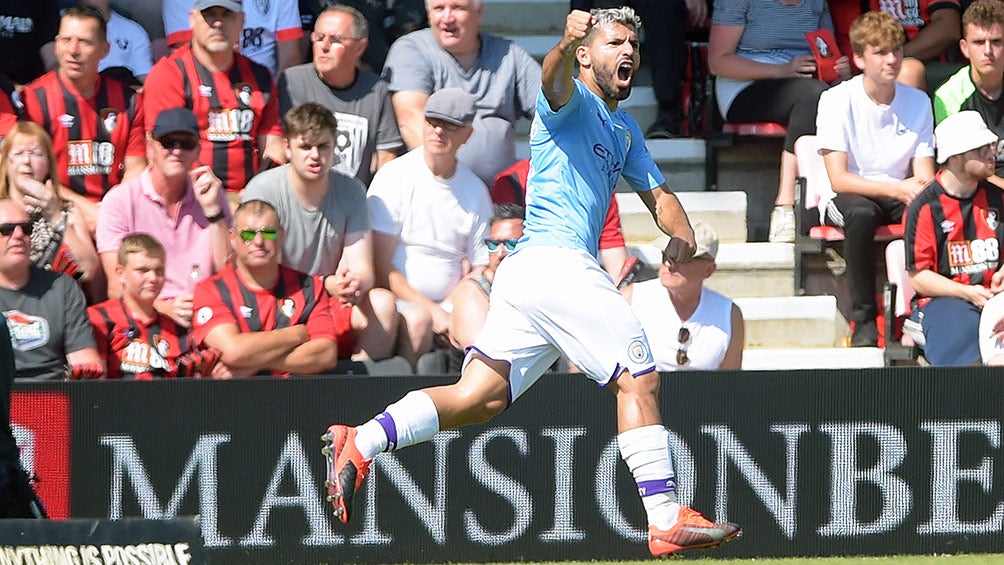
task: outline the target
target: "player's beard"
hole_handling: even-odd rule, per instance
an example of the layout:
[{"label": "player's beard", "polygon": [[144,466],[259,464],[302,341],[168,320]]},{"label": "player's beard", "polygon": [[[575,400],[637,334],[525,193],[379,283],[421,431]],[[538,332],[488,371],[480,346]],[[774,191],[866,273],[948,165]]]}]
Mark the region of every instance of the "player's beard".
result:
[{"label": "player's beard", "polygon": [[626,88],[621,88],[616,86],[617,76],[617,68],[608,68],[604,66],[597,66],[593,70],[596,83],[606,99],[621,101],[629,97],[633,83],[633,79]]}]

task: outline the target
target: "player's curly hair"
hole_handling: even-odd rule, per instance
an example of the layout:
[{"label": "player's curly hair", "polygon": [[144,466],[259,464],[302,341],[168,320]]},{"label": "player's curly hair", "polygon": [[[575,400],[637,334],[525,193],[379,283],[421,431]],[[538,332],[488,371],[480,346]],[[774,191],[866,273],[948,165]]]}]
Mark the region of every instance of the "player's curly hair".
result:
[{"label": "player's curly hair", "polygon": [[590,13],[596,19],[596,23],[591,28],[582,42],[583,45],[590,45],[598,30],[612,24],[620,24],[630,29],[637,34],[640,30],[642,26],[642,21],[631,7],[623,6],[614,8],[591,9]]},{"label": "player's curly hair", "polygon": [[976,0],[966,9],[962,17],[962,23],[963,35],[969,23],[978,28],[987,29],[996,24],[1004,25],[1004,4],[999,0]]}]

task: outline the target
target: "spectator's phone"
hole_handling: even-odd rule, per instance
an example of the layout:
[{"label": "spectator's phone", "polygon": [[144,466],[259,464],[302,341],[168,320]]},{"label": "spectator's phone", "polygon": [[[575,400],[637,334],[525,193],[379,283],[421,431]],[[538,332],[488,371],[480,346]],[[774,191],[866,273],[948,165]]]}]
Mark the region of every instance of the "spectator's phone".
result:
[{"label": "spectator's phone", "polygon": [[616,288],[620,290],[629,284],[633,283],[641,269],[642,265],[639,261],[637,257],[632,256],[628,256],[623,265],[618,277]]}]

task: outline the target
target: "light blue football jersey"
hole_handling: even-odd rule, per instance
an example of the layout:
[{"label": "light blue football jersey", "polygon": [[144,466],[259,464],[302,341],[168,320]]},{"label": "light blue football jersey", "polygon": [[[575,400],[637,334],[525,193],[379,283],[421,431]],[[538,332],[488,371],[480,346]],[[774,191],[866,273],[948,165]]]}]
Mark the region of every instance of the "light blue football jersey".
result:
[{"label": "light blue football jersey", "polygon": [[641,128],[631,116],[621,109],[611,112],[603,101],[578,80],[574,80],[575,89],[569,103],[553,112],[542,92],[538,93],[530,137],[531,156],[526,199],[526,217],[521,245],[548,245],[584,249],[595,257],[598,253],[598,241],[617,181],[622,175],[635,191],[649,191],[664,183],[664,177],[648,151]]}]

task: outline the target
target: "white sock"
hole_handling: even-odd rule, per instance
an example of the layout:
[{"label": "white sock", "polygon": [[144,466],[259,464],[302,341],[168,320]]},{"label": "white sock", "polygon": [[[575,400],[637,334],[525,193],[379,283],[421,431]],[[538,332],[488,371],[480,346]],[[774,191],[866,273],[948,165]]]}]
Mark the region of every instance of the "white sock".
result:
[{"label": "white sock", "polygon": [[439,430],[439,421],[437,409],[430,396],[422,391],[412,391],[395,403],[388,406],[385,411],[366,423],[357,427],[356,447],[367,460],[372,459],[378,452],[391,451],[430,440]]},{"label": "white sock", "polygon": [[680,506],[677,501],[675,477],[670,456],[669,433],[662,425],[652,425],[629,430],[618,435],[618,443],[622,457],[633,474],[647,514],[649,524],[664,530],[671,528],[676,522]]}]

